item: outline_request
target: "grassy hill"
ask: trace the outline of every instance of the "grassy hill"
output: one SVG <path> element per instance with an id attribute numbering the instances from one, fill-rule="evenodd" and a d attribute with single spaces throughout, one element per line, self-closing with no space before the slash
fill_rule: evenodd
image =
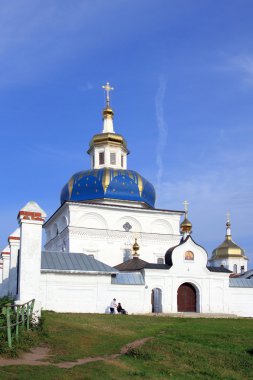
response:
<path id="1" fill-rule="evenodd" d="M 50 356 L 47 360 L 52 364 L 41 366 L 24 366 L 16 365 L 0 367 L 0 380 L 15 379 L 21 380 L 34 379 L 63 379 L 137 379 L 229 379 L 253 379 L 253 319 L 209 319 L 173 318 L 162 316 L 103 315 L 85 314 L 61 314 L 50 312 L 44 312 L 44 326 L 46 333 L 41 339 L 41 344 L 49 347 Z M 145 337 L 153 337 L 141 347 L 129 349 L 127 354 L 113 359 L 107 357 L 105 361 L 96 361 L 86 364 L 78 365 L 68 369 L 54 367 L 56 363 L 75 360 L 86 357 L 102 356 L 119 353 L 122 346 Z"/>

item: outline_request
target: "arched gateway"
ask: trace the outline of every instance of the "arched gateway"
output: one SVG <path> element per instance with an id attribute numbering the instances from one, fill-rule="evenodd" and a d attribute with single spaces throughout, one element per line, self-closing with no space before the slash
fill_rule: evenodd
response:
<path id="1" fill-rule="evenodd" d="M 183 283 L 178 289 L 177 296 L 177 300 L 178 312 L 196 312 L 196 300 L 197 300 L 195 288 L 189 283 Z"/>

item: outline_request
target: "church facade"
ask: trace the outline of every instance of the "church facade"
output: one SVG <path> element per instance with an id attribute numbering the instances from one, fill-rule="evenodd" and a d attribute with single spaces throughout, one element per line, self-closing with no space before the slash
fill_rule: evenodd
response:
<path id="1" fill-rule="evenodd" d="M 253 316 L 253 278 L 252 271 L 247 271 L 247 259 L 243 250 L 232 241 L 230 221 L 227 221 L 225 241 L 215 250 L 209 261 L 206 250 L 195 242 L 191 235 L 192 225 L 188 218 L 187 203 L 184 211 L 174 210 L 164 210 L 155 208 L 155 190 L 152 184 L 140 174 L 127 166 L 128 147 L 125 138 L 114 131 L 113 119 L 114 114 L 110 104 L 109 94 L 112 88 L 108 82 L 104 88 L 107 94 L 106 105 L 103 111 L 103 128 L 101 133 L 94 135 L 89 144 L 90 168 L 73 174 L 61 191 L 61 206 L 46 221 L 46 214 L 36 202 L 31 201 L 18 212 L 19 227 L 8 237 L 8 246 L 1 252 L 0 275 L 0 296 L 11 295 L 21 304 L 35 297 L 37 310 L 43 309 L 61 312 L 77 312 L 100 313 L 108 312 L 111 300 L 115 298 L 131 313 L 171 313 L 186 312 L 232 314 L 243 316 Z M 42 249 L 42 227 L 46 234 L 46 243 Z"/>

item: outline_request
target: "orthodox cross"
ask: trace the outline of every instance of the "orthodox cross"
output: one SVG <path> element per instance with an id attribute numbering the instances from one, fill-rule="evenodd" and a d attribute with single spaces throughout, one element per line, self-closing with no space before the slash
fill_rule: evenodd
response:
<path id="1" fill-rule="evenodd" d="M 189 204 L 186 200 L 183 202 L 186 216 L 187 218 L 188 212 L 188 208 Z"/>
<path id="2" fill-rule="evenodd" d="M 227 222 L 230 222 L 230 212 L 228 211 L 226 215 L 227 217 Z"/>
<path id="3" fill-rule="evenodd" d="M 105 90 L 106 94 L 106 106 L 109 107 L 110 101 L 110 91 L 114 90 L 114 88 L 110 86 L 109 82 L 107 82 L 106 85 L 104 85 L 101 87 Z"/>

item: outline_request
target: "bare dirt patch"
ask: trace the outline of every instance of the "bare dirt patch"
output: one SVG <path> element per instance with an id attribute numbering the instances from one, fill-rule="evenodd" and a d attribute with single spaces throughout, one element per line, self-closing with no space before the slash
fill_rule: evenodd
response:
<path id="1" fill-rule="evenodd" d="M 126 354 L 130 349 L 139 347 L 143 345 L 147 341 L 152 339 L 152 337 L 148 337 L 142 339 L 136 340 L 126 345 L 121 348 L 120 353 L 108 355 L 93 357 L 88 357 L 80 359 L 76 361 L 71 362 L 69 361 L 57 363 L 52 363 L 48 361 L 50 357 L 49 352 L 49 348 L 45 347 L 38 347 L 34 348 L 29 352 L 23 354 L 19 359 L 14 359 L 0 358 L 0 366 L 20 365 L 41 366 L 47 366 L 51 365 L 60 368 L 71 368 L 75 366 L 98 361 L 107 361 L 116 359 L 121 356 Z"/>

